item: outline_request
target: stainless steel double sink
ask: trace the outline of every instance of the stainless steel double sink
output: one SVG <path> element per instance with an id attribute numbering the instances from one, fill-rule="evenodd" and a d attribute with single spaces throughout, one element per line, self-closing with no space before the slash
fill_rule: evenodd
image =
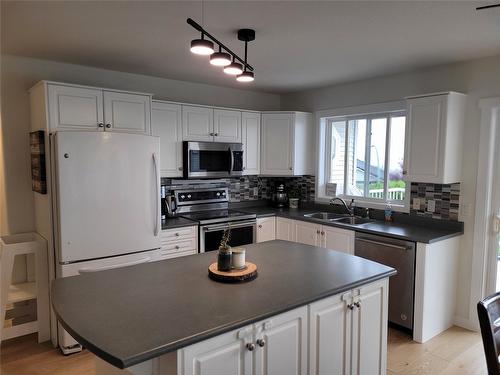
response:
<path id="1" fill-rule="evenodd" d="M 340 214 L 328 212 L 317 212 L 313 213 L 307 214 L 302 215 L 307 218 L 317 219 L 322 221 L 329 222 L 333 222 L 341 224 L 354 225 L 360 225 L 372 222 L 370 219 L 356 216 L 352 216 L 348 214 Z"/>

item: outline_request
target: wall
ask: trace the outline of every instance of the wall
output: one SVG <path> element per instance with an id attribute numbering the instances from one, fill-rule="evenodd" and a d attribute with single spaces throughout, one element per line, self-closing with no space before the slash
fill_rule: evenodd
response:
<path id="1" fill-rule="evenodd" d="M 463 178 L 460 187 L 460 204 L 461 210 L 459 218 L 465 222 L 465 233 L 461 242 L 460 276 L 458 280 L 457 315 L 459 319 L 467 321 L 476 311 L 469 312 L 469 305 L 471 281 L 472 252 L 474 223 L 474 212 L 478 155 L 480 112 L 478 108 L 478 99 L 488 97 L 500 97 L 500 55 L 466 62 L 428 68 L 406 73 L 382 77 L 289 94 L 282 96 L 282 110 L 294 110 L 314 111 L 399 100 L 407 96 L 443 91 L 458 91 L 468 94 L 463 150 Z"/>
<path id="2" fill-rule="evenodd" d="M 40 80 L 50 80 L 153 93 L 156 99 L 160 99 L 202 104 L 260 110 L 276 110 L 280 108 L 280 97 L 276 95 L 166 79 L 94 68 L 50 61 L 2 55 L 1 76 L 1 125 L 0 152 L 3 143 L 3 152 L 0 156 L 0 173 L 5 180 L 0 182 L 0 234 L 24 232 L 34 230 L 33 196 L 31 189 L 28 133 L 30 129 L 30 116 L 29 99 L 27 90 Z"/>

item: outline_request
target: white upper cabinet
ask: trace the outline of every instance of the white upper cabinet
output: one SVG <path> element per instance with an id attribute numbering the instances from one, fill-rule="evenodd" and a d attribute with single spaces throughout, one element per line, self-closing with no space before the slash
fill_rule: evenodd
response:
<path id="1" fill-rule="evenodd" d="M 242 129 L 241 125 L 242 121 L 242 116 L 240 111 L 227 110 L 215 109 L 213 113 L 214 117 L 214 141 L 219 142 L 223 142 L 242 143 Z"/>
<path id="2" fill-rule="evenodd" d="M 182 168 L 182 105 L 161 102 L 157 101 L 153 101 L 152 106 L 152 135 L 160 137 L 160 169 L 161 177 L 182 177 L 183 173 Z"/>
<path id="3" fill-rule="evenodd" d="M 147 134 L 151 134 L 151 97 L 146 95 L 109 91 L 104 91 L 104 116 L 106 131 L 110 130 L 116 132 Z"/>
<path id="4" fill-rule="evenodd" d="M 48 103 L 50 128 L 52 131 L 59 130 L 97 130 L 104 127 L 103 110 L 103 95 L 102 90 L 62 85 L 48 84 Z"/>
<path id="5" fill-rule="evenodd" d="M 243 175 L 256 175 L 260 174 L 260 158 L 261 152 L 260 143 L 261 117 L 260 113 L 250 112 L 242 112 L 242 132 L 243 154 L 244 161 L 243 168 Z"/>
<path id="6" fill-rule="evenodd" d="M 261 174 L 265 175 L 288 176 L 313 174 L 313 166 L 314 154 L 313 150 L 314 138 L 314 128 L 312 118 L 312 114 L 300 112 L 273 112 L 273 113 L 262 113 L 261 156 Z"/>
<path id="7" fill-rule="evenodd" d="M 151 95 L 104 90 L 99 88 L 92 88 L 52 83 L 47 83 L 49 118 L 49 127 L 51 131 L 68 130 L 99 130 L 145 134 L 151 134 Z"/>
<path id="8" fill-rule="evenodd" d="M 206 141 L 211 142 L 214 138 L 214 111 L 212 108 L 192 106 L 182 106 L 183 141 Z"/>
<path id="9" fill-rule="evenodd" d="M 450 183 L 460 182 L 462 178 L 462 136 L 464 124 L 464 116 L 466 95 L 454 92 L 440 94 L 407 98 L 407 115 L 405 161 L 405 179 L 408 181 L 445 184 Z"/>

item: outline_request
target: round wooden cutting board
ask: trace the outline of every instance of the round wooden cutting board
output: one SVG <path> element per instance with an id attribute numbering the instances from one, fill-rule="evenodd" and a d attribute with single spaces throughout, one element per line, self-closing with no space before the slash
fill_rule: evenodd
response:
<path id="1" fill-rule="evenodd" d="M 211 264 L 208 268 L 209 277 L 213 280 L 221 282 L 232 283 L 247 282 L 253 280 L 257 277 L 257 267 L 254 263 L 246 262 L 246 268 L 238 270 L 224 271 L 219 271 L 217 268 L 217 262 Z"/>

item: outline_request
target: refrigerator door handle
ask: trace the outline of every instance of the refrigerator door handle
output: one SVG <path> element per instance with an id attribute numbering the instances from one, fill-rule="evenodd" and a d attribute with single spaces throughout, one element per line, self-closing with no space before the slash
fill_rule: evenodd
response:
<path id="1" fill-rule="evenodd" d="M 152 156 L 154 171 L 155 171 L 154 178 L 154 183 L 156 188 L 155 201 L 155 208 L 154 213 L 155 217 L 154 218 L 155 225 L 154 230 L 154 236 L 158 236 L 159 230 L 159 219 L 161 214 L 159 208 L 160 208 L 159 197 L 160 194 L 159 190 L 158 177 L 158 171 L 157 158 L 156 153 L 153 153 Z"/>
<path id="2" fill-rule="evenodd" d="M 140 264 L 150 262 L 152 258 L 150 257 L 146 257 L 135 261 L 121 263 L 107 266 L 99 267 L 92 267 L 82 268 L 78 270 L 78 273 L 81 274 L 89 273 L 107 270 L 125 267 L 127 266 L 131 266 Z"/>

